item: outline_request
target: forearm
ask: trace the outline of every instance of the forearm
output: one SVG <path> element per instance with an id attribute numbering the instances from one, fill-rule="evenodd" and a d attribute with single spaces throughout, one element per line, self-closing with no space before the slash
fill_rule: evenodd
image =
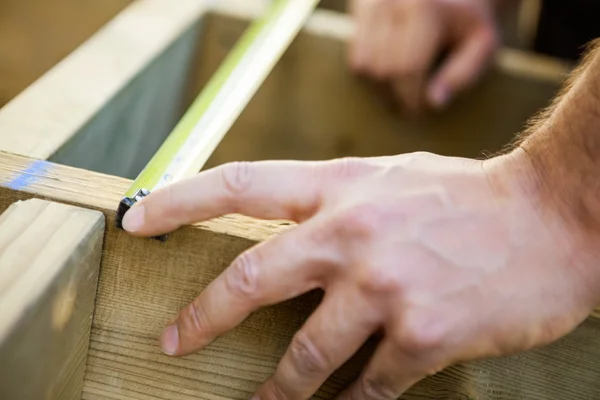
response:
<path id="1" fill-rule="evenodd" d="M 520 139 L 518 146 L 528 154 L 534 167 L 537 185 L 535 187 L 542 206 L 559 213 L 569 228 L 578 233 L 577 241 L 586 241 L 590 248 L 599 248 L 600 242 L 600 49 L 599 42 L 590 44 L 590 49 L 579 66 L 570 76 L 556 100 L 549 107 L 533 120 Z"/>

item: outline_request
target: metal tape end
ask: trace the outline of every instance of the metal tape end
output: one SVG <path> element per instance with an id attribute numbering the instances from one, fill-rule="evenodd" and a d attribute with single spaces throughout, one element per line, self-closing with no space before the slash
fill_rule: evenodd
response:
<path id="1" fill-rule="evenodd" d="M 140 189 L 133 198 L 128 197 L 124 197 L 119 204 L 116 213 L 115 220 L 115 224 L 117 228 L 123 230 L 123 226 L 122 224 L 124 216 L 129 209 L 142 198 L 146 196 L 151 193 L 146 189 Z M 168 238 L 168 234 L 160 235 L 151 238 L 162 242 L 166 242 Z"/>
<path id="2" fill-rule="evenodd" d="M 123 227 L 122 222 L 125 214 L 133 205 L 135 203 L 133 199 L 126 197 L 124 197 L 119 204 L 116 214 L 115 219 L 115 224 L 117 228 L 122 229 L 123 229 Z"/>

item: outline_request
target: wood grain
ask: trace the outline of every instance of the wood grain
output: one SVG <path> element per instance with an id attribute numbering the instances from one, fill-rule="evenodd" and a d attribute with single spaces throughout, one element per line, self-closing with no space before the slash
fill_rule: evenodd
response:
<path id="1" fill-rule="evenodd" d="M 246 399 L 274 370 L 292 336 L 320 300 L 320 292 L 315 292 L 281 304 L 258 311 L 238 327 L 198 353 L 184 358 L 170 358 L 159 352 L 157 338 L 164 325 L 179 309 L 192 299 L 242 251 L 293 226 L 284 221 L 263 221 L 236 215 L 231 215 L 184 228 L 174 233 L 166 243 L 132 237 L 108 224 L 90 346 L 83 399 Z M 567 398 L 586 400 L 598 399 L 600 394 L 600 321 L 597 312 L 573 332 L 554 345 L 515 356 L 455 366 L 421 382 L 410 390 L 403 399 L 462 399 L 503 400 L 523 399 L 544 400 Z M 0 207 L 5 207 L 15 201 L 35 196 L 101 210 L 109 221 L 113 221 L 115 208 L 129 184 L 129 180 L 32 160 L 0 152 Z M 315 398 L 330 399 L 356 376 L 374 346 L 370 343 L 328 380 Z M 27 183 L 15 191 L 16 182 L 22 182 L 27 175 Z"/>
<path id="2" fill-rule="evenodd" d="M 0 395 L 1 399 L 38 400 L 73 400 L 81 398 L 87 355 L 104 231 L 104 218 L 101 212 L 35 199 L 11 204 L 0 217 L 0 311 Z"/>

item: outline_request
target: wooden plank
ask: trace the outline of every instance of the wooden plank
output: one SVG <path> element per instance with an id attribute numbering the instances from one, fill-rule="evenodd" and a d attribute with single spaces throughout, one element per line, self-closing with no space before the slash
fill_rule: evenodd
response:
<path id="1" fill-rule="evenodd" d="M 134 238 L 108 223 L 83 398 L 87 400 L 106 399 L 247 399 L 264 379 L 273 372 L 292 336 L 321 298 L 317 292 L 258 311 L 233 331 L 221 337 L 199 353 L 182 358 L 170 358 L 160 352 L 157 339 L 165 323 L 193 298 L 243 250 L 291 227 L 286 222 L 256 220 L 235 214 L 184 228 L 172 234 L 168 242 Z M 563 398 L 591 400 L 600 398 L 600 315 L 598 310 L 574 332 L 551 346 L 511 357 L 488 360 L 452 367 L 415 385 L 403 398 L 418 400 L 440 398 L 502 400 L 521 398 L 544 400 Z M 116 206 L 131 181 L 0 152 L 0 207 L 33 196 L 68 202 L 100 211 L 112 222 Z M 373 348 L 369 343 L 322 387 L 316 398 L 329 399 L 354 378 Z"/>
<path id="2" fill-rule="evenodd" d="M 79 46 L 133 0 L 25 0 L 0 0 L 0 72 L 0 107 L 9 101 Z"/>
<path id="3" fill-rule="evenodd" d="M 462 96 L 443 112 L 429 113 L 421 118 L 412 118 L 391 107 L 389 96 L 372 82 L 358 77 L 348 69 L 346 62 L 347 43 L 353 33 L 353 25 L 349 19 L 333 12 L 319 11 L 292 45 L 205 166 L 210 167 L 233 160 L 286 159 L 326 159 L 347 156 L 376 156 L 424 150 L 446 155 L 480 157 L 482 153 L 498 151 L 518 133 L 530 117 L 547 104 L 557 91 L 569 67 L 553 60 L 506 49 L 498 54 L 495 66 L 476 87 Z M 200 74 L 192 91 L 200 89 L 229 51 L 231 45 L 248 24 L 241 14 L 258 15 L 261 9 L 253 10 L 250 3 L 240 8 L 237 15 L 222 13 L 213 15 L 205 24 L 210 35 L 205 36 Z M 224 40 L 210 40 L 216 36 Z"/>
<path id="4" fill-rule="evenodd" d="M 104 218 L 101 212 L 35 199 L 12 203 L 0 217 L 0 399 L 21 399 L 72 400 L 81 399 L 104 231 Z"/>
<path id="5" fill-rule="evenodd" d="M 134 178 L 160 145 L 178 119 L 182 108 L 180 99 L 199 32 L 199 22 L 207 7 L 207 0 L 180 0 L 175 7 L 171 0 L 141 0 L 134 2 L 67 57 L 0 110 L 0 148 L 5 151 L 76 166 Z M 9 132 L 20 132 L 17 138 Z"/>

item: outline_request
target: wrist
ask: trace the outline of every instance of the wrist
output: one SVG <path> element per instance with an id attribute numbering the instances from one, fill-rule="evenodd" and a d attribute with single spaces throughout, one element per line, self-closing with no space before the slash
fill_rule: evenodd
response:
<path id="1" fill-rule="evenodd" d="M 567 248 L 574 267 L 578 268 L 591 286 L 591 292 L 597 305 L 600 301 L 600 268 L 597 261 L 600 257 L 600 51 L 593 50 L 588 52 L 582 63 L 567 80 L 561 93 L 548 109 L 535 118 L 511 156 L 521 164 L 523 187 L 535 210 L 548 229 L 555 235 L 557 245 Z"/>
<path id="2" fill-rule="evenodd" d="M 561 217 L 569 229 L 580 233 L 583 237 L 576 240 L 590 241 L 600 249 L 600 53 L 591 53 L 584 64 L 569 78 L 562 93 L 548 110 L 544 111 L 524 137 L 518 147 L 527 155 L 532 167 L 532 173 L 535 183 L 535 191 L 540 201 L 540 205 Z"/>
<path id="3" fill-rule="evenodd" d="M 600 268 L 597 263 L 600 256 L 600 225 L 585 218 L 588 211 L 583 211 L 577 193 L 582 191 L 573 180 L 568 179 L 566 174 L 553 175 L 553 171 L 560 170 L 559 162 L 551 160 L 547 153 L 542 150 L 542 142 L 533 147 L 532 141 L 514 148 L 511 152 L 485 161 L 484 170 L 497 196 L 512 205 L 506 208 L 518 218 L 525 219 L 533 217 L 538 223 L 529 225 L 525 234 L 528 239 L 534 238 L 541 239 L 551 237 L 550 241 L 544 251 L 553 254 L 552 258 L 559 260 L 567 260 L 564 265 L 564 279 L 573 282 L 581 289 L 577 295 L 581 311 L 586 314 L 600 304 Z M 556 168 L 548 168 L 546 162 L 553 164 Z M 507 221 L 515 219 L 506 215 Z M 531 261 L 535 264 L 535 257 Z"/>

